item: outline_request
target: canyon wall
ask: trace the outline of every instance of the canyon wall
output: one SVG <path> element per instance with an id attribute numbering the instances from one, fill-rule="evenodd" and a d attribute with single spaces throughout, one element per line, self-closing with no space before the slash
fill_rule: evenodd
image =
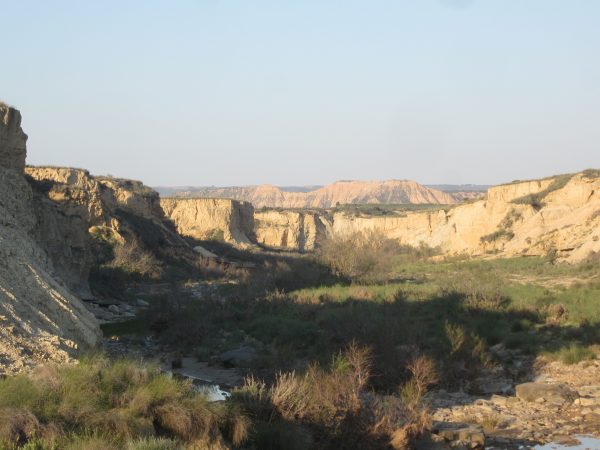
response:
<path id="1" fill-rule="evenodd" d="M 100 331 L 96 321 L 59 275 L 60 264 L 55 265 L 52 251 L 41 242 L 42 234 L 38 228 L 41 222 L 51 236 L 61 236 L 73 228 L 73 247 L 85 252 L 85 245 L 78 242 L 77 229 L 78 225 L 51 208 L 40 210 L 33 192 L 24 175 L 27 136 L 21 131 L 21 113 L 0 103 L 0 373 L 4 374 L 17 372 L 37 364 L 50 361 L 59 362 L 66 361 L 82 350 L 95 345 L 100 340 Z M 63 232 L 62 228 L 65 224 L 69 224 Z"/>
<path id="2" fill-rule="evenodd" d="M 331 228 L 331 221 L 323 214 L 310 211 L 266 210 L 255 212 L 254 216 L 256 241 L 262 246 L 268 248 L 303 252 L 313 250 L 321 240 L 325 239 Z"/>
<path id="3" fill-rule="evenodd" d="M 339 212 L 333 216 L 332 235 L 341 235 L 369 230 L 375 230 L 404 244 L 415 246 L 422 244 L 438 248 L 446 255 L 467 255 L 476 256 L 487 255 L 506 256 L 529 255 L 545 255 L 553 253 L 567 261 L 580 261 L 594 252 L 600 252 L 600 178 L 580 173 L 572 176 L 565 185 L 549 192 L 555 179 L 512 183 L 490 188 L 486 199 L 437 211 L 409 212 L 397 216 L 373 217 L 358 217 Z M 545 194 L 539 198 L 528 202 L 526 197 L 534 194 Z"/>
<path id="4" fill-rule="evenodd" d="M 179 234 L 201 240 L 212 239 L 225 241 L 241 247 L 247 247 L 255 244 L 254 229 L 254 207 L 249 203 L 226 199 L 198 198 L 180 199 L 165 198 L 160 200 L 160 204 L 165 214 L 175 225 Z"/>
<path id="5" fill-rule="evenodd" d="M 150 262 L 147 271 L 157 273 L 169 264 L 170 258 L 185 259 L 193 263 L 196 256 L 192 249 L 176 231 L 174 225 L 164 215 L 158 194 L 138 181 L 90 175 L 87 170 L 71 168 L 51 167 L 25 167 L 27 177 L 33 189 L 35 201 L 40 205 L 39 211 L 54 209 L 60 213 L 61 223 L 56 229 L 58 233 L 47 230 L 45 218 L 39 220 L 38 233 L 46 248 L 53 253 L 62 277 L 84 298 L 91 297 L 88 281 L 91 267 L 109 263 L 116 247 L 126 248 L 131 260 L 122 262 L 128 264 L 145 257 Z M 96 254 L 90 254 L 91 243 L 95 245 Z M 98 252 L 99 248 L 113 250 Z"/>
<path id="6" fill-rule="evenodd" d="M 174 220 L 181 233 L 203 239 L 209 238 L 219 229 L 227 241 L 239 245 L 258 244 L 264 248 L 304 252 L 314 250 L 322 240 L 330 236 L 341 236 L 356 232 L 377 231 L 406 245 L 436 247 L 445 255 L 497 256 L 540 255 L 554 254 L 567 261 L 579 261 L 600 250 L 599 231 L 600 220 L 599 179 L 596 171 L 531 181 L 515 182 L 490 188 L 484 199 L 438 209 L 422 211 L 390 210 L 379 216 L 357 211 L 263 209 L 254 212 L 254 220 L 240 220 L 238 210 L 242 209 L 250 216 L 251 205 L 233 200 L 203 199 L 166 199 L 161 202 L 168 216 Z"/>

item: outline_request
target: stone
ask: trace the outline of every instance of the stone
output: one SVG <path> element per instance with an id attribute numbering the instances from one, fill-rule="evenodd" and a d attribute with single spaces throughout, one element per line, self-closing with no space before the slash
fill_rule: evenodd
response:
<path id="1" fill-rule="evenodd" d="M 508 394 L 512 389 L 512 384 L 510 380 L 504 379 L 495 379 L 489 380 L 484 378 L 480 378 L 475 380 L 478 389 L 476 390 L 479 392 L 486 395 L 495 394 Z"/>
<path id="2" fill-rule="evenodd" d="M 445 423 L 437 425 L 439 426 L 432 432 L 445 440 L 451 443 L 452 448 L 458 445 L 463 445 L 467 448 L 474 449 L 484 448 L 485 444 L 485 435 L 482 428 L 477 425 L 466 425 L 458 423 Z"/>
<path id="3" fill-rule="evenodd" d="M 148 302 L 142 299 L 136 299 L 136 306 L 144 308 L 149 307 L 150 305 Z"/>
<path id="4" fill-rule="evenodd" d="M 517 397 L 525 401 L 542 403 L 546 402 L 556 404 L 572 403 L 578 396 L 578 394 L 567 386 L 563 384 L 548 384 L 532 382 L 516 385 L 516 393 Z"/>
<path id="5" fill-rule="evenodd" d="M 218 357 L 218 359 L 222 364 L 237 367 L 246 365 L 256 358 L 256 349 L 252 347 L 245 346 L 239 348 L 230 350 L 222 353 Z"/>
<path id="6" fill-rule="evenodd" d="M 21 115 L 19 111 L 0 102 L 0 167 L 7 169 L 14 170 L 22 174 L 25 167 L 26 153 L 26 144 L 28 137 L 23 131 L 21 127 Z"/>
<path id="7" fill-rule="evenodd" d="M 577 399 L 573 402 L 577 405 L 582 406 L 592 406 L 599 405 L 600 403 L 600 399 L 594 398 L 581 397 Z"/>

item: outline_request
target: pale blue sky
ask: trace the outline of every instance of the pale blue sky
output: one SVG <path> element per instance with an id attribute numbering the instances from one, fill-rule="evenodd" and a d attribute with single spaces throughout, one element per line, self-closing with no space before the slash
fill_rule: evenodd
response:
<path id="1" fill-rule="evenodd" d="M 29 134 L 29 163 L 80 166 L 97 173 L 140 179 L 151 185 L 234 185 L 268 183 L 282 185 L 321 184 L 340 179 L 413 179 L 425 183 L 496 183 L 600 166 L 600 1 L 592 0 L 336 0 L 314 0 L 62 1 L 0 0 L 2 35 L 0 97 L 23 111 L 25 131 Z"/>

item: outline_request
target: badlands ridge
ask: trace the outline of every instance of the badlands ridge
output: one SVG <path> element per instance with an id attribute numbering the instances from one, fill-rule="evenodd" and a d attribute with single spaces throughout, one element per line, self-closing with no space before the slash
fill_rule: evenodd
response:
<path id="1" fill-rule="evenodd" d="M 449 193 L 427 187 L 409 180 L 361 181 L 340 181 L 306 192 L 291 192 L 272 185 L 265 185 L 241 187 L 205 188 L 167 188 L 163 191 L 171 196 L 190 198 L 224 198 L 250 202 L 255 208 L 332 208 L 337 205 L 352 204 L 454 204 L 465 198 L 472 198 L 480 195 L 480 192 L 459 192 Z"/>
<path id="2" fill-rule="evenodd" d="M 513 183 L 490 188 L 484 198 L 460 204 L 449 194 L 404 181 L 380 183 L 376 195 L 364 183 L 342 182 L 307 193 L 287 193 L 282 197 L 272 188 L 273 204 L 292 204 L 297 208 L 308 206 L 312 209 L 256 209 L 251 202 L 218 198 L 160 198 L 157 192 L 136 181 L 93 176 L 83 169 L 44 167 L 25 167 L 27 137 L 21 128 L 21 117 L 19 111 L 0 104 L 0 371 L 13 373 L 46 361 L 66 361 L 80 351 L 95 346 L 101 335 L 97 322 L 82 300 L 93 301 L 95 294 L 89 284 L 90 273 L 100 260 L 99 242 L 127 245 L 144 255 L 159 269 L 175 261 L 193 263 L 202 256 L 192 249 L 201 245 L 197 240 L 219 240 L 251 250 L 269 249 L 305 252 L 313 250 L 326 238 L 359 232 L 377 231 L 406 245 L 435 247 L 441 255 L 487 256 L 550 255 L 567 262 L 579 261 L 600 252 L 600 173 L 593 170 L 539 180 Z M 398 208 L 385 209 L 376 214 L 367 210 L 331 208 L 338 203 L 349 203 L 358 199 L 365 203 L 432 203 L 440 206 L 421 211 L 409 211 Z M 400 182 L 408 197 L 386 195 L 397 187 Z"/>

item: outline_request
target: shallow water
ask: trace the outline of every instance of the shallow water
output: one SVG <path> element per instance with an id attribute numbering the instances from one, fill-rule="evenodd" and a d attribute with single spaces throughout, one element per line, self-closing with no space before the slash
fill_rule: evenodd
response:
<path id="1" fill-rule="evenodd" d="M 581 444 L 571 445 L 554 443 L 550 443 L 543 445 L 534 447 L 535 450 L 560 450 L 564 449 L 573 450 L 600 450 L 600 439 L 598 438 L 587 436 L 574 436 Z"/>
<path id="2" fill-rule="evenodd" d="M 220 389 L 219 385 L 197 382 L 199 381 L 194 380 L 194 384 L 196 388 L 196 391 L 202 394 L 206 397 L 208 401 L 212 402 L 223 401 L 227 400 L 231 394 L 228 392 Z"/>
<path id="3" fill-rule="evenodd" d="M 230 393 L 221 389 L 219 385 L 212 382 L 185 373 L 177 372 L 177 375 L 191 380 L 193 384 L 196 391 L 197 392 L 204 395 L 209 402 L 225 401 L 230 397 Z M 165 371 L 169 376 L 173 376 L 175 372 L 168 370 L 170 371 Z"/>

